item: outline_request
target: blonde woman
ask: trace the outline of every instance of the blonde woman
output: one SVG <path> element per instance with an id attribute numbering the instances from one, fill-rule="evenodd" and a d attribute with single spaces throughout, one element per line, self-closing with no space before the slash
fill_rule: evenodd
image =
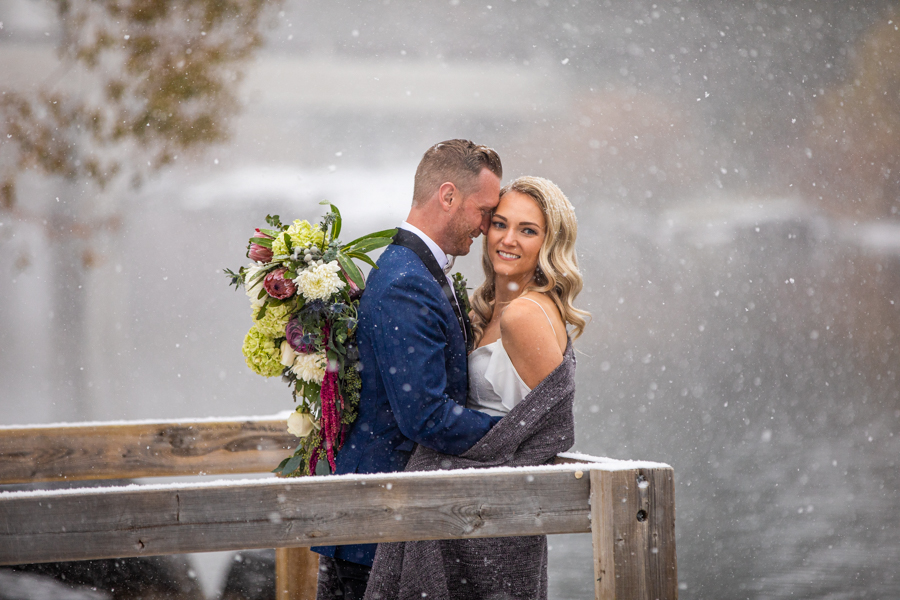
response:
<path id="1" fill-rule="evenodd" d="M 577 224 L 573 208 L 559 188 L 546 178 L 522 177 L 502 188 L 500 204 L 495 210 L 485 239 L 482 263 L 486 280 L 474 293 L 472 321 L 477 349 L 469 355 L 469 407 L 494 415 L 505 415 L 562 362 L 568 341 L 567 326 L 572 326 L 572 337 L 577 338 L 585 328 L 587 312 L 574 308 L 573 301 L 582 288 L 582 278 L 578 269 L 575 248 Z"/>
<path id="2" fill-rule="evenodd" d="M 428 470 L 502 466 L 530 466 L 550 463 L 557 453 L 570 449 L 574 439 L 573 411 L 575 363 L 572 340 L 582 333 L 589 315 L 572 304 L 583 286 L 575 254 L 577 223 L 572 206 L 559 188 L 547 179 L 523 176 L 504 187 L 485 236 L 483 263 L 486 279 L 473 295 L 471 319 L 477 347 L 468 355 L 468 408 L 503 417 L 485 436 L 461 456 L 451 456 L 418 446 L 405 470 Z M 365 596 L 367 600 L 506 598 L 547 599 L 547 560 L 545 535 L 513 538 L 492 538 L 379 544 Z M 481 509 L 489 514 L 492 498 L 481 503 Z M 509 498 L 497 498 L 498 504 L 508 504 Z"/>

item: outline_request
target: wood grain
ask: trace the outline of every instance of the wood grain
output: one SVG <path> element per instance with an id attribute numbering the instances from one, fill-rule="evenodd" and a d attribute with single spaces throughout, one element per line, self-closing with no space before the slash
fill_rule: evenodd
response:
<path id="1" fill-rule="evenodd" d="M 315 600 L 317 588 L 318 564 L 319 555 L 306 548 L 276 548 L 276 600 Z"/>
<path id="2" fill-rule="evenodd" d="M 675 542 L 674 483 L 672 469 L 643 469 L 592 472 L 592 487 L 598 481 L 600 489 L 600 507 L 592 507 L 592 519 L 597 519 L 600 524 L 594 538 L 595 568 L 604 581 L 596 586 L 596 598 L 604 600 L 618 599 L 641 600 L 676 600 L 678 593 Z M 614 581 L 614 591 L 607 583 Z"/>
<path id="3" fill-rule="evenodd" d="M 250 420 L 246 421 L 198 422 L 168 422 L 141 424 L 92 425 L 38 428 L 0 429 L 0 483 L 4 484 L 61 480 L 109 479 L 163 476 L 246 473 L 271 471 L 296 445 L 298 439 L 286 432 L 284 420 Z"/>
<path id="4" fill-rule="evenodd" d="M 442 539 L 589 532 L 589 477 L 575 478 L 575 467 L 570 470 L 473 471 L 412 476 L 381 475 L 365 478 L 317 477 L 217 485 L 178 485 L 146 489 L 136 486 L 98 491 L 85 490 L 34 493 L 0 494 L 0 564 L 11 564 L 210 551 L 428 539 Z"/>
<path id="5" fill-rule="evenodd" d="M 591 525 L 595 598 L 599 600 L 615 600 L 616 596 L 615 545 L 615 525 L 613 521 L 612 490 L 612 472 L 593 470 L 590 472 L 591 494 Z"/>

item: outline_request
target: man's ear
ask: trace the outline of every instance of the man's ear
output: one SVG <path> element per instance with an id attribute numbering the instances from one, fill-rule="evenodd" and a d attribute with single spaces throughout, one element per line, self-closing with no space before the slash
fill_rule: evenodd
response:
<path id="1" fill-rule="evenodd" d="M 445 213 L 451 211 L 454 204 L 458 205 L 462 201 L 461 194 L 456 186 L 451 182 L 445 182 L 440 187 L 438 193 L 439 202 L 442 209 Z"/>

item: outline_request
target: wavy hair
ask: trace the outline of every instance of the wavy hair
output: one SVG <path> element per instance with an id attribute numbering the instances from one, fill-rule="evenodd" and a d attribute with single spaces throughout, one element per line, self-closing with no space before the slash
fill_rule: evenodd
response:
<path id="1" fill-rule="evenodd" d="M 550 180 L 538 177 L 523 176 L 502 187 L 500 197 L 511 191 L 515 191 L 531 197 L 539 206 L 544 216 L 546 234 L 539 252 L 538 263 L 532 283 L 523 290 L 523 294 L 531 290 L 547 294 L 554 302 L 567 325 L 572 325 L 572 338 L 577 339 L 581 335 L 591 314 L 575 307 L 572 303 L 583 288 L 583 279 L 578 267 L 575 246 L 577 231 L 577 219 L 572 205 L 560 189 Z M 485 327 L 492 317 L 495 297 L 495 275 L 487 248 L 487 236 L 484 238 L 482 264 L 485 275 L 485 282 L 474 291 L 471 302 L 473 311 L 472 324 L 476 342 L 480 341 Z"/>

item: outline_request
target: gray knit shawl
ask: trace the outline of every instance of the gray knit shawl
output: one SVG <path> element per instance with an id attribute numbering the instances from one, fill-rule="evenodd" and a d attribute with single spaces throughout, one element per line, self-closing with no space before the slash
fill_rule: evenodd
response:
<path id="1" fill-rule="evenodd" d="M 547 600 L 547 551 L 546 536 L 515 537 L 379 543 L 365 596 L 365 600 L 475 600 L 479 599 L 502 600 L 510 599 Z M 572 345 L 569 341 L 561 364 L 536 387 L 477 443 L 461 456 L 449 456 L 418 445 L 406 468 L 407 471 L 474 468 L 534 466 L 550 463 L 559 452 L 567 451 L 574 442 L 573 404 L 575 388 L 575 360 Z"/>

